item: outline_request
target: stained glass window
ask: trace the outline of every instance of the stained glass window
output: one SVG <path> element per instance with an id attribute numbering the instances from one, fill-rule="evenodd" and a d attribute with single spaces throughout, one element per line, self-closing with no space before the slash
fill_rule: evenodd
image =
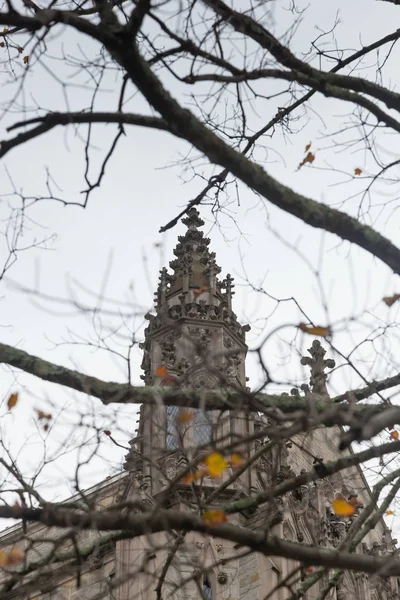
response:
<path id="1" fill-rule="evenodd" d="M 204 411 L 200 409 L 196 409 L 192 411 L 194 412 L 193 421 L 193 441 L 194 445 L 198 446 L 205 445 L 211 442 L 212 436 L 212 420 L 211 413 Z"/>
<path id="2" fill-rule="evenodd" d="M 177 449 L 178 445 L 177 417 L 179 413 L 179 407 L 173 406 L 167 406 L 166 413 L 166 448 L 170 450 Z"/>

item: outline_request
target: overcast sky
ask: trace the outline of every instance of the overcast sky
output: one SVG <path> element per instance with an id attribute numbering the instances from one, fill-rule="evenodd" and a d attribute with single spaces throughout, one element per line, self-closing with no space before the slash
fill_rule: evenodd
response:
<path id="1" fill-rule="evenodd" d="M 27 211 L 23 243 L 48 238 L 44 249 L 34 248 L 21 253 L 1 285 L 1 341 L 60 364 L 69 365 L 107 380 L 126 381 L 126 363 L 115 355 L 80 343 L 87 341 L 95 342 L 113 328 L 119 328 L 117 338 L 105 340 L 115 350 L 125 354 L 129 332 L 135 331 L 138 342 L 142 337 L 143 315 L 151 306 L 160 267 L 168 264 L 182 224 L 161 236 L 158 229 L 172 218 L 203 188 L 202 174 L 210 174 L 203 160 L 197 162 L 197 174 L 176 164 L 191 151 L 187 144 L 165 133 L 131 128 L 120 142 L 100 189 L 94 191 L 85 210 L 52 201 L 41 201 Z M 200 210 L 219 265 L 237 279 L 234 307 L 241 321 L 253 325 L 248 340 L 251 349 L 275 326 L 304 320 L 294 302 L 279 303 L 251 290 L 246 280 L 279 299 L 294 297 L 315 322 L 326 324 L 321 288 L 328 302 L 330 323 L 379 305 L 375 312 L 386 320 L 387 310 L 381 303 L 382 297 L 400 289 L 389 269 L 366 253 L 311 228 L 260 200 L 254 193 L 239 184 L 240 204 L 236 202 L 232 185 L 232 202 L 216 223 L 207 206 Z M 6 401 L 11 390 L 21 393 L 17 407 L 1 421 L 3 440 L 17 452 L 21 447 L 21 460 L 28 473 L 41 458 L 44 442 L 49 456 L 63 454 L 67 441 L 72 451 L 57 460 L 57 469 L 46 467 L 42 483 L 59 497 L 72 490 L 69 478 L 77 457 L 73 449 L 83 439 L 93 442 L 91 429 L 78 430 L 73 427 L 85 413 L 87 421 L 117 432 L 116 437 L 124 444 L 136 426 L 135 407 L 103 409 L 99 403 L 2 368 L 0 395 Z M 336 136 L 326 136 L 341 124 L 348 107 L 318 97 L 308 118 L 298 123 L 298 134 L 284 137 L 279 133 L 265 140 L 265 168 L 279 180 L 313 198 L 355 213 L 358 201 L 347 199 L 361 189 L 363 181 L 350 180 L 356 166 L 368 174 L 371 159 L 362 152 L 336 147 Z M 0 165 L 2 200 L 0 207 L 1 226 L 4 232 L 11 208 L 19 203 L 12 189 L 29 196 L 45 193 L 46 169 L 51 173 L 54 194 L 72 201 L 82 201 L 85 144 L 73 127 L 53 131 L 11 152 Z M 340 47 L 355 49 L 393 30 L 399 14 L 398 7 L 367 0 L 337 0 L 331 3 L 313 1 L 291 45 L 299 53 L 306 52 L 319 29 L 331 29 L 338 10 L 341 22 L 336 31 Z M 297 360 L 311 340 L 298 337 L 290 349 L 275 337 L 265 347 L 264 357 L 277 380 L 303 382 L 308 376 Z M 33 109 L 36 103 L 52 110 L 65 110 L 62 91 L 46 70 L 32 60 L 32 70 L 28 72 L 26 101 Z M 95 306 L 99 292 L 113 301 L 103 300 L 99 308 L 122 313 L 137 312 L 135 317 L 97 315 L 94 320 L 63 304 L 35 298 L 13 287 L 12 281 L 61 299 L 78 298 L 84 305 Z M 90 483 L 121 467 L 124 451 L 101 439 L 101 461 L 93 462 L 85 473 Z M 89 95 L 83 86 L 88 75 L 76 70 L 69 96 L 73 110 L 87 107 Z M 380 215 L 378 207 L 370 213 L 381 230 L 395 241 L 399 239 L 398 214 L 387 211 Z M 72 56 L 98 52 L 87 39 L 70 34 L 63 37 L 63 52 Z M 94 129 L 92 158 L 101 161 L 116 128 L 99 126 Z M 49 436 L 37 430 L 33 409 L 49 407 L 58 422 Z M 342 369 L 334 376 L 332 392 L 342 391 L 359 381 L 349 369 Z M 291 21 L 292 15 L 267 2 L 277 32 L 284 32 Z M 358 365 L 365 375 L 388 376 L 389 368 L 382 359 Z M 114 74 L 107 77 L 107 91 L 97 105 L 112 110 L 116 99 Z M 352 338 L 346 329 L 334 336 L 334 345 L 346 353 L 358 334 L 356 329 Z M 398 75 L 398 52 L 394 53 L 386 66 L 386 80 L 396 87 Z M 254 123 L 263 123 L 274 116 L 280 99 L 263 106 Z M 316 155 L 314 166 L 296 170 L 309 141 Z M 255 357 L 249 356 L 248 371 L 253 387 L 261 383 Z M 140 351 L 135 349 L 131 381 L 140 385 Z M 0 123 L 3 139 L 5 126 L 21 118 L 17 106 Z M 312 267 L 320 270 L 319 282 L 298 252 L 303 252 Z M 379 206 L 386 192 L 378 188 L 373 201 Z M 67 69 L 62 61 L 53 60 L 52 68 Z M 289 341 L 295 337 L 295 328 L 281 336 Z M 1 89 L 8 98 L 15 90 L 11 85 Z M 60 56 L 62 43 L 56 40 L 54 54 Z M 272 93 L 274 84 L 265 84 L 264 94 Z M 146 105 L 135 99 L 136 111 Z M 8 82 L 11 78 L 3 72 L 0 77 Z M 286 389 L 272 385 L 267 391 Z M 4 243 L 0 252 L 7 256 Z M 182 98 L 181 88 L 175 94 Z"/>

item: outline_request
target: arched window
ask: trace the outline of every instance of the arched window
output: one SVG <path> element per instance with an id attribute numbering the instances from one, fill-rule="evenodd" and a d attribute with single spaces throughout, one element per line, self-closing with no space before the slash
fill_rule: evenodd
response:
<path id="1" fill-rule="evenodd" d="M 195 446 L 207 445 L 211 442 L 212 436 L 212 417 L 210 412 L 204 411 L 200 409 L 193 409 L 193 442 Z"/>
<path id="2" fill-rule="evenodd" d="M 188 423 L 184 422 L 180 423 L 179 415 L 181 410 L 186 413 L 187 411 L 175 406 L 166 406 L 166 449 L 171 450 L 178 449 L 180 438 L 184 438 L 186 441 L 194 446 L 201 446 L 209 444 L 212 438 L 212 417 L 210 412 L 199 409 L 192 409 L 193 416 Z"/>
<path id="3" fill-rule="evenodd" d="M 203 596 L 203 600 L 212 600 L 212 591 L 211 584 L 206 574 L 203 578 L 203 584 L 202 588 Z"/>

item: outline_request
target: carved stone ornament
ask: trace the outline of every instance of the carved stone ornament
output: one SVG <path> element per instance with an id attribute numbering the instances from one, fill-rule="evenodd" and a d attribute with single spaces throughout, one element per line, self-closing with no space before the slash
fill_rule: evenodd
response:
<path id="1" fill-rule="evenodd" d="M 293 470 L 290 466 L 285 465 L 281 465 L 281 466 L 278 472 L 277 472 L 275 480 L 277 484 L 281 483 L 285 480 L 295 477 L 295 474 Z"/>
<path id="2" fill-rule="evenodd" d="M 333 369 L 335 366 L 335 361 L 332 359 L 324 359 L 326 352 L 319 340 L 314 340 L 311 347 L 308 351 L 312 357 L 302 357 L 301 362 L 302 365 L 308 365 L 311 371 L 310 382 L 311 389 L 313 393 L 324 395 L 327 395 L 326 381 L 327 375 L 325 372 L 325 368 Z"/>
<path id="3" fill-rule="evenodd" d="M 176 361 L 175 338 L 175 336 L 171 334 L 168 334 L 161 343 L 161 347 L 162 363 L 168 368 L 174 368 Z"/>
<path id="4" fill-rule="evenodd" d="M 224 585 L 228 582 L 228 576 L 226 572 L 219 572 L 217 576 L 217 580 L 219 584 Z"/>
<path id="5" fill-rule="evenodd" d="M 192 575 L 194 580 L 199 579 L 202 575 L 202 570 L 199 568 L 195 568 L 193 571 Z"/>

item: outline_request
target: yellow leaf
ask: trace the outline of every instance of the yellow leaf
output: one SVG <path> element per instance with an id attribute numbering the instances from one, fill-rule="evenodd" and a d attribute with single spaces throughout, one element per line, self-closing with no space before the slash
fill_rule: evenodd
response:
<path id="1" fill-rule="evenodd" d="M 318 336 L 325 337 L 329 336 L 331 333 L 331 331 L 329 327 L 319 326 L 308 326 L 304 323 L 300 323 L 299 325 L 299 329 L 305 333 L 312 335 Z"/>
<path id="2" fill-rule="evenodd" d="M 23 551 L 21 549 L 17 548 L 12 548 L 8 553 L 6 558 L 7 562 L 6 561 L 7 566 L 14 566 L 24 561 L 25 555 Z"/>
<path id="3" fill-rule="evenodd" d="M 14 393 L 10 395 L 10 396 L 7 403 L 8 410 L 10 410 L 15 407 L 18 402 L 18 393 Z"/>
<path id="4" fill-rule="evenodd" d="M 223 472 L 228 468 L 228 464 L 224 458 L 220 453 L 216 452 L 206 458 L 205 460 L 207 467 L 207 472 L 212 478 L 220 477 Z"/>
<path id="5" fill-rule="evenodd" d="M 193 418 L 193 414 L 192 411 L 184 410 L 182 410 L 179 414 L 177 418 L 178 423 L 182 424 L 190 422 Z"/>
<path id="6" fill-rule="evenodd" d="M 396 430 L 395 430 L 390 433 L 389 439 L 394 440 L 398 440 L 399 438 L 399 432 Z"/>
<path id="7" fill-rule="evenodd" d="M 25 55 L 23 58 L 23 62 L 24 64 L 28 64 L 29 60 L 29 56 Z"/>
<path id="8" fill-rule="evenodd" d="M 7 563 L 7 556 L 5 552 L 1 550 L 0 551 L 0 567 L 5 567 Z"/>
<path id="9" fill-rule="evenodd" d="M 390 307 L 400 298 L 400 294 L 397 293 L 390 297 L 384 297 L 383 300 L 388 307 Z"/>
<path id="10" fill-rule="evenodd" d="M 310 149 L 311 147 L 311 141 L 310 143 L 306 145 L 305 150 L 306 154 Z"/>
<path id="11" fill-rule="evenodd" d="M 239 454 L 235 453 L 230 457 L 229 463 L 232 467 L 237 468 L 241 466 L 246 462 L 244 460 Z"/>
<path id="12" fill-rule="evenodd" d="M 4 35 L 5 34 L 9 32 L 9 28 L 5 27 L 3 30 Z"/>
<path id="13" fill-rule="evenodd" d="M 348 517 L 353 516 L 351 515 L 355 514 L 356 510 L 355 506 L 342 499 L 337 499 L 333 500 L 332 505 L 334 512 L 337 516 Z"/>
<path id="14" fill-rule="evenodd" d="M 217 525 L 226 522 L 228 520 L 225 513 L 221 510 L 214 509 L 216 510 L 210 510 L 205 512 L 202 516 L 202 520 L 208 524 L 209 525 Z"/>
<path id="15" fill-rule="evenodd" d="M 387 515 L 385 516 L 390 516 L 395 514 L 392 510 L 388 510 L 385 514 Z"/>
<path id="16" fill-rule="evenodd" d="M 357 176 L 361 175 L 362 171 L 360 168 L 355 168 L 354 170 L 354 174 Z"/>
<path id="17" fill-rule="evenodd" d="M 298 166 L 298 170 L 306 164 L 308 164 L 306 163 L 312 164 L 315 158 L 315 155 L 311 152 L 309 151 L 306 155 L 304 159 L 302 160 Z"/>

